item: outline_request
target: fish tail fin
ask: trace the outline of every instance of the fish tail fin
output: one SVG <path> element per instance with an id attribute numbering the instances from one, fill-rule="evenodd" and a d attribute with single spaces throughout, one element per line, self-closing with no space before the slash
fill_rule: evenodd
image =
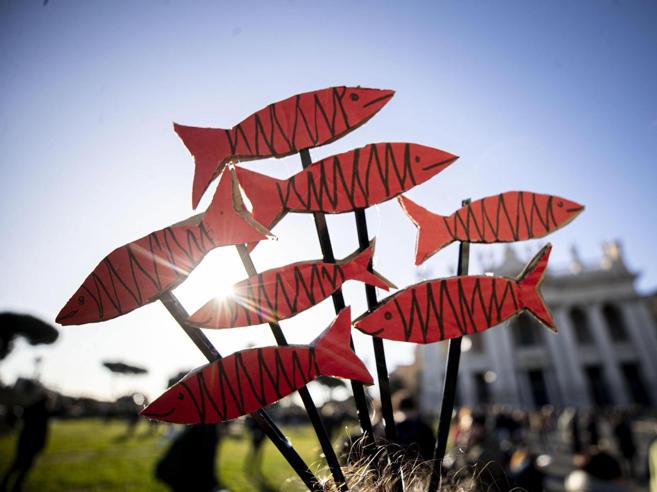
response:
<path id="1" fill-rule="evenodd" d="M 346 278 L 360 281 L 373 286 L 378 287 L 387 291 L 391 288 L 396 289 L 395 285 L 383 276 L 374 270 L 370 271 L 368 269 L 371 264 L 375 246 L 375 239 L 373 239 L 367 248 L 361 251 L 357 251 L 337 263 L 343 267 Z"/>
<path id="2" fill-rule="evenodd" d="M 192 127 L 174 123 L 174 130 L 192 155 L 195 162 L 192 197 L 192 207 L 196 208 L 201 198 L 211 182 L 220 174 L 231 155 L 231 147 L 227 134 L 227 130 L 221 129 Z"/>
<path id="3" fill-rule="evenodd" d="M 431 212 L 409 199 L 400 195 L 397 199 L 402 208 L 418 229 L 415 264 L 420 265 L 438 251 L 454 241 L 454 237 L 447 226 L 443 216 Z"/>
<path id="4" fill-rule="evenodd" d="M 235 170 L 239 184 L 251 206 L 250 212 L 254 219 L 268 229 L 272 229 L 288 212 L 281 197 L 281 193 L 285 188 L 286 180 L 281 180 L 247 169 L 240 167 L 236 167 Z M 252 251 L 258 243 L 254 242 L 247 245 L 248 250 Z"/>
<path id="5" fill-rule="evenodd" d="M 554 332 L 558 331 L 551 314 L 548 309 L 540 292 L 540 287 L 543 281 L 552 247 L 549 243 L 539 251 L 519 276 L 517 281 L 520 291 L 520 304 L 541 322 Z"/>
<path id="6" fill-rule="evenodd" d="M 245 206 L 234 169 L 232 165 L 226 168 L 223 172 L 211 203 L 202 220 L 203 225 L 206 229 L 209 235 L 214 241 L 216 246 L 222 246 L 240 244 L 275 238 L 268 229 L 254 219 Z"/>
<path id="7" fill-rule="evenodd" d="M 353 351 L 350 345 L 351 321 L 351 308 L 346 306 L 338 315 L 328 328 L 317 338 L 313 341 L 312 345 L 315 349 L 317 364 L 321 375 L 331 376 L 360 381 L 366 384 L 373 384 L 373 378 L 364 364 Z"/>

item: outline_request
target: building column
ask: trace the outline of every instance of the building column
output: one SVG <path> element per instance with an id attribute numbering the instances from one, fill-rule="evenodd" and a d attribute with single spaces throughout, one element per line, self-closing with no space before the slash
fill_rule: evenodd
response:
<path id="1" fill-rule="evenodd" d="M 566 326 L 567 321 L 567 315 L 564 309 L 559 309 L 553 312 L 553 316 L 560 332 L 555 335 L 551 333 L 547 333 L 544 337 L 546 341 L 552 369 L 559 387 L 558 401 L 554 404 L 574 404 L 576 400 L 576 393 L 572 379 L 576 369 L 572 368 L 572 363 L 568 359 L 568 351 L 564 347 L 564 340 L 560 340 L 565 336 L 565 331 L 570 331 L 570 327 Z M 582 375 L 581 386 L 585 389 L 584 381 Z"/>
<path id="2" fill-rule="evenodd" d="M 553 366 L 548 366 L 543 369 L 543 373 L 545 380 L 548 398 L 551 405 L 558 406 L 562 406 L 566 404 L 564 396 L 564 387 L 561 383 Z"/>
<path id="3" fill-rule="evenodd" d="M 581 407 L 590 405 L 591 401 L 588 382 L 577 356 L 578 348 L 574 335 L 573 329 L 568 313 L 571 307 L 564 307 L 556 312 L 554 318 L 559 332 L 554 336 L 548 334 L 547 339 L 558 381 L 563 389 L 564 404 Z"/>
<path id="4" fill-rule="evenodd" d="M 444 375 L 445 358 L 442 353 L 441 344 L 436 343 L 419 346 L 418 356 L 420 356 L 422 361 L 422 368 L 420 382 L 420 409 L 423 415 L 432 416 L 439 416 L 442 398 Z"/>
<path id="5" fill-rule="evenodd" d="M 623 317 L 629 332 L 628 334 L 632 342 L 633 347 L 637 354 L 639 359 L 642 374 L 647 390 L 650 394 L 653 404 L 657 404 L 657 330 L 655 322 L 649 314 L 643 300 L 638 299 L 629 303 L 623 303 L 621 307 Z"/>
<path id="6" fill-rule="evenodd" d="M 474 382 L 473 372 L 467 369 L 465 370 L 459 370 L 457 391 L 459 391 L 462 399 L 462 404 L 465 406 L 473 407 L 478 404 L 476 390 Z"/>
<path id="7" fill-rule="evenodd" d="M 629 405 L 630 399 L 620 371 L 614 347 L 609 335 L 608 329 L 602 315 L 602 307 L 600 303 L 589 305 L 586 309 L 592 326 L 592 330 L 596 345 L 601 355 L 601 360 L 603 361 L 605 374 L 612 393 L 613 403 L 617 405 Z"/>
<path id="8" fill-rule="evenodd" d="M 492 362 L 492 370 L 495 371 L 497 378 L 493 387 L 495 402 L 497 403 L 516 406 L 522 405 L 516 362 L 510 328 L 510 324 L 507 320 L 503 325 L 484 333 L 486 351 Z"/>

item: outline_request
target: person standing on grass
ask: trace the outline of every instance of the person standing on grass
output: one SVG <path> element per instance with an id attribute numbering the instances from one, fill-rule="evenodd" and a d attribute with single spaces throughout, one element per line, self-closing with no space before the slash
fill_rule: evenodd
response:
<path id="1" fill-rule="evenodd" d="M 244 460 L 243 471 L 249 480 L 258 482 L 262 481 L 263 474 L 262 469 L 262 462 L 264 446 L 266 437 L 263 431 L 257 425 L 255 421 L 251 416 L 247 416 L 244 422 L 244 426 L 248 432 L 250 439 L 250 447 L 247 455 Z"/>
<path id="2" fill-rule="evenodd" d="M 198 424 L 188 426 L 178 435 L 170 447 L 156 465 L 155 477 L 168 486 L 174 492 L 211 492 L 221 488 L 220 481 L 216 473 L 217 449 L 220 439 L 220 432 L 218 426 L 214 424 Z"/>
<path id="3" fill-rule="evenodd" d="M 26 391 L 29 403 L 24 407 L 22 416 L 23 424 L 18 440 L 15 459 L 0 484 L 0 492 L 8 491 L 17 492 L 22 490 L 23 483 L 28 473 L 33 466 L 37 456 L 43 449 L 46 443 L 50 413 L 48 407 L 48 399 L 45 389 L 37 383 L 28 380 Z"/>

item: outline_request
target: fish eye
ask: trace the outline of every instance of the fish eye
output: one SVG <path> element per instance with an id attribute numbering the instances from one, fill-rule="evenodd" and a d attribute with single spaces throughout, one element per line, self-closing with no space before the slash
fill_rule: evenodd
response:
<path id="1" fill-rule="evenodd" d="M 415 157 L 415 162 L 418 163 L 419 163 L 421 159 L 419 155 L 418 155 L 416 156 Z"/>
<path id="2" fill-rule="evenodd" d="M 177 398 L 179 400 L 183 400 L 184 398 L 184 394 L 181 392 L 179 392 Z"/>
<path id="3" fill-rule="evenodd" d="M 391 320 L 393 317 L 392 313 L 388 312 L 385 312 L 384 314 L 384 318 L 387 320 Z"/>
<path id="4" fill-rule="evenodd" d="M 355 102 L 359 100 L 359 95 L 355 93 L 351 93 L 349 97 L 350 97 L 351 100 Z"/>
<path id="5" fill-rule="evenodd" d="M 558 200 L 557 205 L 559 208 L 563 207 L 564 204 L 563 201 L 559 201 Z"/>
<path id="6" fill-rule="evenodd" d="M 78 303 L 79 305 L 83 305 L 85 302 L 85 297 L 82 295 L 78 297 Z"/>

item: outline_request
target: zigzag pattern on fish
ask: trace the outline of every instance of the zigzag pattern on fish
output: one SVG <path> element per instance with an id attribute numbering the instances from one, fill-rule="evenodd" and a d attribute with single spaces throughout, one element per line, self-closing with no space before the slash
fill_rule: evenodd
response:
<path id="1" fill-rule="evenodd" d="M 393 95 L 394 91 L 353 87 L 333 87 L 297 95 L 271 104 L 257 111 L 229 129 L 192 127 L 175 123 L 173 128 L 194 157 L 195 165 L 192 202 L 194 209 L 210 183 L 229 161 L 258 159 L 268 157 L 283 157 L 303 150 L 332 142 L 365 123 L 385 105 Z"/>
<path id="2" fill-rule="evenodd" d="M 198 368 L 173 385 L 141 411 L 141 415 L 169 422 L 191 424 L 203 422 L 216 423 L 236 418 L 243 414 L 253 412 L 301 388 L 320 375 L 324 375 L 357 380 L 367 384 L 373 383 L 371 374 L 350 347 L 351 317 L 349 308 L 345 308 L 338 315 L 331 325 L 308 345 L 296 345 L 247 349 L 217 360 Z"/>
<path id="3" fill-rule="evenodd" d="M 485 239 L 488 233 L 492 233 L 495 242 L 503 240 L 498 233 L 507 224 L 515 241 L 519 240 L 525 237 L 532 237 L 544 235 L 553 228 L 557 228 L 559 224 L 555 217 L 552 203 L 555 197 L 549 196 L 542 211 L 537 201 L 537 194 L 518 192 L 516 196 L 516 203 L 510 206 L 517 206 L 517 212 L 513 218 L 508 211 L 504 194 L 499 195 L 478 201 L 461 209 L 452 215 L 443 218 L 445 225 L 454 238 L 459 237 L 459 227 L 472 242 Z M 483 219 L 481 224 L 474 210 L 475 205 L 479 205 Z M 486 208 L 486 202 L 494 203 L 494 209 Z M 530 197 L 530 203 L 526 203 L 526 197 Z M 465 220 L 462 214 L 466 215 Z"/>
<path id="4" fill-rule="evenodd" d="M 337 136 L 336 119 L 341 116 L 347 128 L 351 126 L 348 120 L 348 116 L 342 102 L 347 91 L 347 87 L 333 87 L 331 91 L 332 108 L 325 108 L 316 94 L 304 95 L 300 94 L 295 96 L 293 127 L 286 130 L 281 123 L 277 113 L 278 103 L 273 103 L 267 106 L 266 110 L 267 120 L 263 121 L 260 114 L 254 114 L 253 136 L 252 141 L 243 129 L 243 123 L 238 124 L 232 129 L 225 130 L 232 154 L 238 154 L 240 150 L 245 148 L 251 156 L 260 156 L 262 150 L 274 155 L 292 153 L 297 152 L 298 129 L 303 129 L 314 146 L 321 140 L 319 126 L 322 122 L 333 136 Z M 313 97 L 312 115 L 306 115 L 302 109 L 302 96 Z M 277 149 L 277 143 L 284 144 Z M 269 134 L 265 129 L 268 125 Z"/>
<path id="5" fill-rule="evenodd" d="M 273 295 L 268 294 L 269 285 L 264 282 L 262 274 L 258 274 L 255 293 L 253 283 L 247 284 L 247 291 L 235 293 L 241 302 L 227 306 L 230 310 L 232 323 L 235 323 L 241 312 L 246 316 L 250 324 L 258 324 L 269 320 L 262 316 L 262 312 L 278 313 L 283 301 L 288 311 L 294 313 L 298 311 L 297 305 L 304 296 L 313 305 L 326 298 L 340 286 L 346 279 L 343 267 L 337 264 L 315 264 L 310 266 L 310 279 L 308 283 L 304 278 L 304 270 L 308 268 L 294 266 L 293 271 L 294 284 L 291 293 L 286 285 L 285 278 L 280 272 L 275 275 L 274 290 Z M 320 295 L 315 295 L 315 288 L 319 288 Z M 325 279 L 328 283 L 324 285 Z"/>
<path id="6" fill-rule="evenodd" d="M 207 423 L 206 399 L 221 421 L 233 418 L 229 407 L 233 404 L 240 414 L 248 413 L 245 403 L 245 391 L 249 391 L 259 404 L 264 408 L 271 400 L 267 398 L 267 393 L 273 390 L 278 400 L 300 387 L 320 374 L 316 359 L 314 346 L 304 347 L 303 352 L 309 354 L 305 370 L 298 349 L 289 347 L 291 362 L 291 372 L 286 369 L 286 362 L 282 356 L 283 349 L 274 353 L 275 361 L 274 367 L 270 368 L 266 362 L 264 356 L 265 349 L 254 349 L 257 353 L 257 376 L 253 377 L 243 359 L 242 353 L 237 353 L 227 362 L 235 364 L 233 368 L 237 377 L 235 384 L 231 384 L 227 375 L 224 359 L 215 362 L 218 391 L 218 399 L 213 397 L 202 370 L 193 376 L 198 382 L 199 394 L 198 399 L 187 380 L 179 383 L 185 388 L 199 415 L 200 423 Z"/>
<path id="7" fill-rule="evenodd" d="M 402 324 L 406 341 L 410 340 L 416 325 L 426 343 L 429 327 L 433 319 L 437 322 L 442 340 L 445 336 L 444 323 L 445 317 L 455 321 L 462 336 L 478 332 L 474 319 L 478 310 L 483 313 L 489 327 L 502 321 L 502 311 L 506 302 L 512 302 L 514 310 L 520 309 L 512 281 L 492 278 L 477 278 L 469 299 L 463 288 L 461 278 L 457 278 L 458 288 L 458 297 L 454 300 L 450 294 L 447 281 L 440 283 L 438 297 L 434 295 L 432 282 L 427 282 L 425 288 L 427 297 L 426 304 L 422 306 L 417 298 L 418 290 L 411 291 L 411 307 L 406 317 L 406 310 L 397 299 L 392 299 Z M 482 290 L 482 280 L 492 281 L 492 293 L 489 299 L 485 299 Z M 498 300 L 498 289 L 496 284 L 504 284 Z M 444 310 L 449 306 L 449 311 Z M 378 333 L 372 333 L 373 337 Z"/>
<path id="8" fill-rule="evenodd" d="M 152 233 L 140 240 L 148 244 L 142 253 L 129 244 L 120 248 L 103 260 L 108 278 L 105 282 L 95 270 L 90 276 L 94 282 L 94 291 L 83 284 L 84 290 L 97 306 L 99 318 L 104 319 L 105 308 L 104 297 L 120 315 L 124 313 L 117 289 L 119 285 L 125 289 L 138 306 L 151 299 L 145 295 L 137 277 L 144 277 L 154 289 L 156 294 L 173 288 L 187 278 L 189 272 L 215 245 L 202 222 L 196 226 L 172 226 Z M 120 255 L 124 251 L 128 257 L 129 271 L 122 276 L 109 257 L 113 255 Z M 161 264 L 166 265 L 166 272 L 176 271 L 176 279 L 164 286 L 160 277 Z M 189 260 L 180 264 L 180 258 Z"/>
<path id="9" fill-rule="evenodd" d="M 366 166 L 359 164 L 361 156 L 361 149 L 354 149 L 353 156 L 352 175 L 349 180 L 345 175 L 344 170 L 337 156 L 321 162 L 319 176 L 310 173 L 293 176 L 286 181 L 277 183 L 278 192 L 281 202 L 289 210 L 299 210 L 298 205 L 294 204 L 292 196 L 302 204 L 305 210 L 320 210 L 328 208 L 336 208 L 341 196 L 346 196 L 352 209 L 369 207 L 372 203 L 370 199 L 370 187 L 376 188 L 378 183 L 371 180 L 372 171 L 377 176 L 387 195 L 391 194 L 391 188 L 397 188 L 404 189 L 414 187 L 417 183 L 413 170 L 410 155 L 410 146 L 406 144 L 404 154 L 404 159 L 400 168 L 394 155 L 392 144 L 386 143 L 383 159 L 380 155 L 376 145 L 369 146 L 371 150 Z M 307 175 L 307 182 L 297 184 L 297 176 L 301 178 Z M 297 188 L 307 186 L 307 191 L 304 196 Z M 332 174 L 332 180 L 328 179 Z"/>

